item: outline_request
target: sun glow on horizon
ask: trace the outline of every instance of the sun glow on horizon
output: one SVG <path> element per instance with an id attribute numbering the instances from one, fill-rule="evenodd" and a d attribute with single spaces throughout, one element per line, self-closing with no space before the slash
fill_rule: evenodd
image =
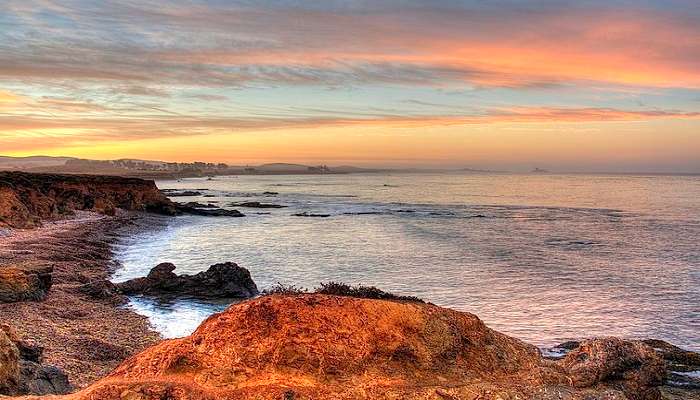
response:
<path id="1" fill-rule="evenodd" d="M 219 3 L 211 1 L 134 4 L 104 4 L 86 0 L 46 2 L 9 0 L 0 19 L 0 57 L 0 154 L 20 156 L 40 154 L 96 158 L 141 158 L 177 161 L 212 161 L 239 164 L 270 162 L 350 164 L 369 166 L 480 166 L 492 168 L 538 165 L 576 169 L 700 171 L 700 13 L 692 2 L 593 2 L 573 6 L 566 3 L 489 5 L 471 1 L 402 5 L 390 1 L 347 5 L 298 2 Z"/>

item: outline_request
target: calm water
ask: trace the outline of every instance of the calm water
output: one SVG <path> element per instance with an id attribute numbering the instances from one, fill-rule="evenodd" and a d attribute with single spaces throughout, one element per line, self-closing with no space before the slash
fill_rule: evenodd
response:
<path id="1" fill-rule="evenodd" d="M 197 189 L 212 197 L 179 197 L 177 201 L 213 202 L 228 209 L 230 202 L 255 201 L 283 204 L 290 208 L 268 210 L 242 209 L 247 218 L 215 218 L 186 216 L 170 219 L 166 226 L 139 235 L 117 248 L 123 268 L 113 277 L 117 281 L 145 275 L 157 262 L 175 262 L 178 273 L 196 273 L 217 262 L 233 261 L 249 269 L 260 290 L 279 282 L 310 288 L 329 280 L 371 285 L 397 293 L 415 295 L 437 304 L 477 314 L 491 327 L 544 347 L 569 339 L 605 335 L 660 338 L 700 351 L 700 177 L 660 176 L 507 175 L 489 174 L 393 175 L 253 176 L 157 182 L 160 188 Z M 165 305 L 137 298 L 130 303 L 168 337 L 188 334 L 209 314 L 226 306 L 185 301 Z M 328 218 L 295 217 L 290 214 L 301 212 L 331 214 Z M 262 196 L 267 191 L 280 192 L 275 196 Z"/>

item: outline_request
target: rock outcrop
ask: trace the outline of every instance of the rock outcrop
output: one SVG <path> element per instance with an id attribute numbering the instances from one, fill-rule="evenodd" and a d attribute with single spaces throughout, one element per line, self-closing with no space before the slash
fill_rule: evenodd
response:
<path id="1" fill-rule="evenodd" d="M 661 399 L 658 387 L 662 385 L 666 371 L 663 359 L 650 347 L 639 341 L 627 341 L 612 337 L 583 341 L 567 355 L 561 362 L 571 378 L 574 386 L 580 388 L 607 386 L 620 390 L 630 399 Z"/>
<path id="2" fill-rule="evenodd" d="M 43 299 L 48 291 L 52 284 L 52 278 L 53 266 L 49 265 L 19 264 L 14 266 L 7 266 L 0 268 L 0 303 L 7 303 L 20 301 L 37 300 Z"/>
<path id="3" fill-rule="evenodd" d="M 366 299 L 315 294 L 266 296 L 234 305 L 208 319 L 189 337 L 164 341 L 125 361 L 107 377 L 69 398 L 78 400 L 99 399 L 243 399 L 570 399 L 649 400 L 658 398 L 658 366 L 652 350 L 642 344 L 606 339 L 588 342 L 567 360 L 558 362 L 543 359 L 537 348 L 487 328 L 476 316 L 423 303 Z"/>
<path id="4" fill-rule="evenodd" d="M 258 294 L 258 290 L 250 275 L 248 270 L 233 263 L 228 262 L 211 265 L 208 270 L 194 275 L 178 275 L 173 272 L 176 268 L 172 263 L 162 263 L 153 268 L 146 277 L 133 279 L 128 281 L 116 284 L 117 291 L 127 295 L 139 294 L 160 297 L 186 297 L 210 299 L 217 298 L 249 298 Z"/>
<path id="5" fill-rule="evenodd" d="M 251 201 L 253 202 L 231 203 L 230 205 L 235 207 L 254 208 L 260 208 L 264 209 L 273 208 L 285 208 L 288 206 L 283 205 L 268 203 L 263 203 L 255 201 Z"/>
<path id="6" fill-rule="evenodd" d="M 113 215 L 117 209 L 147 211 L 170 215 L 175 215 L 177 211 L 173 203 L 160 192 L 153 181 L 131 178 L 108 176 L 40 174 L 17 172 L 0 172 L 0 225 L 16 228 L 31 228 L 40 224 L 41 220 L 57 218 L 77 210 L 88 210 Z"/>
<path id="7" fill-rule="evenodd" d="M 34 343 L 30 343 L 19 340 L 13 330 L 8 325 L 0 325 L 0 395 L 21 395 L 30 394 L 34 395 L 63 394 L 71 392 L 73 389 L 69 382 L 66 374 L 59 368 L 49 365 L 42 365 L 42 359 L 43 349 Z"/>

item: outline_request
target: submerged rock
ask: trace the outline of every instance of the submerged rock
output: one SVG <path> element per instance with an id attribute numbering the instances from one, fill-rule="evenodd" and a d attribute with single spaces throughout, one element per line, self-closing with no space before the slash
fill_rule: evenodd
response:
<path id="1" fill-rule="evenodd" d="M 258 294 L 258 290 L 250 275 L 248 270 L 233 263 L 228 262 L 211 265 L 208 270 L 194 275 L 178 275 L 173 272 L 176 268 L 172 263 L 162 263 L 153 268 L 146 277 L 133 279 L 128 281 L 116 284 L 117 289 L 122 293 L 128 295 L 140 294 L 159 297 L 187 297 L 211 299 L 216 298 L 249 298 Z"/>
<path id="2" fill-rule="evenodd" d="M 207 203 L 192 202 L 188 202 L 183 204 L 179 204 L 179 206 L 183 207 L 194 208 L 217 208 L 217 206 L 213 204 Z"/>
<path id="3" fill-rule="evenodd" d="M 189 197 L 198 196 L 202 195 L 202 192 L 198 191 L 184 190 L 186 191 L 168 191 L 164 193 L 166 193 L 168 197 Z"/>
<path id="4" fill-rule="evenodd" d="M 293 214 L 293 216 L 300 217 L 312 217 L 323 218 L 330 217 L 330 214 L 320 214 L 305 212 L 300 212 L 302 213 L 297 213 Z"/>
<path id="5" fill-rule="evenodd" d="M 19 265 L 17 266 L 5 266 L 0 269 L 0 303 L 4 303 L 34 300 L 34 301 L 43 299 L 46 295 L 52 284 L 52 277 L 53 267 L 49 265 Z"/>
<path id="6" fill-rule="evenodd" d="M 251 208 L 286 208 L 287 206 L 275 204 L 263 203 L 255 201 L 251 202 L 233 203 L 229 204 L 232 206 Z"/>
<path id="7" fill-rule="evenodd" d="M 219 208 L 201 208 L 190 206 L 186 204 L 177 204 L 177 210 L 179 214 L 186 214 L 204 216 L 210 216 L 217 217 L 221 216 L 232 217 L 244 217 L 246 215 L 237 210 L 230 210 Z"/>

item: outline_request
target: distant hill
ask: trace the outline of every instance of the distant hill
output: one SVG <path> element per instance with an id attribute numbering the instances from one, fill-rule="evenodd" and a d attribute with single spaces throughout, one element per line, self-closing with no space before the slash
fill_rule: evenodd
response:
<path id="1" fill-rule="evenodd" d="M 73 160 L 76 158 L 68 157 L 35 156 L 21 157 L 0 156 L 0 170 L 24 170 L 43 167 L 61 166 L 65 165 L 68 160 Z"/>
<path id="2" fill-rule="evenodd" d="M 374 169 L 368 169 L 350 166 L 330 167 L 323 165 L 306 165 L 290 163 L 271 163 L 254 166 L 233 166 L 222 163 L 212 163 L 200 162 L 182 163 L 153 160 L 128 159 L 106 160 L 93 160 L 70 157 L 61 157 L 41 156 L 19 157 L 0 156 L 0 170 L 15 170 L 31 172 L 44 172 L 131 176 L 160 179 L 220 175 L 258 174 L 339 174 L 381 171 Z"/>

